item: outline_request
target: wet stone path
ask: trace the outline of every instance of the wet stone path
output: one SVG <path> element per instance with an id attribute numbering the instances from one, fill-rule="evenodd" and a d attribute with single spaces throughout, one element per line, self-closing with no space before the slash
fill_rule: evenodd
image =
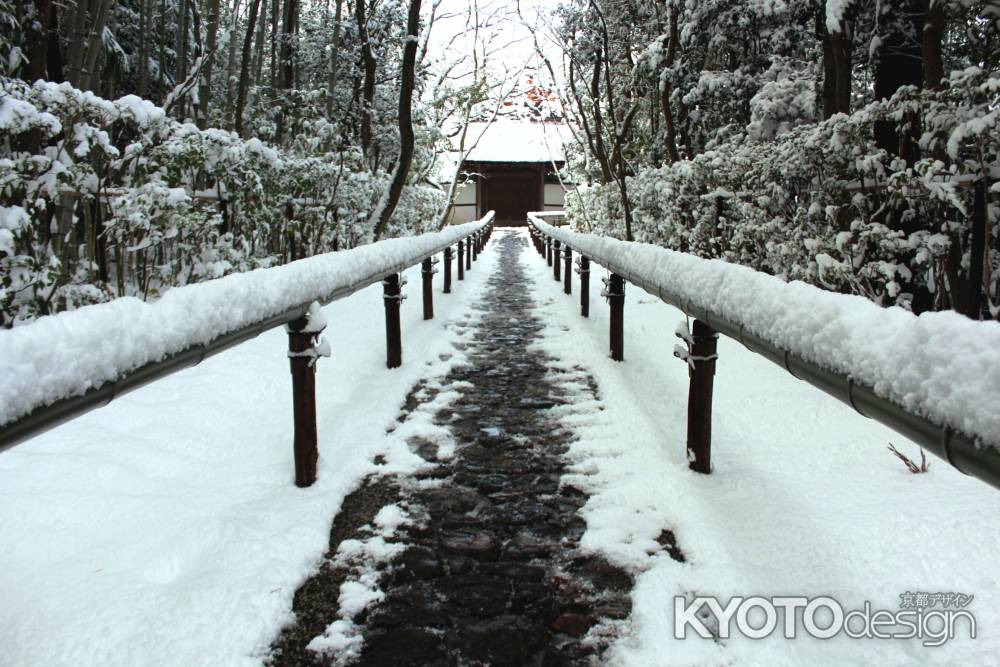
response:
<path id="1" fill-rule="evenodd" d="M 407 399 L 400 425 L 441 393 L 457 388 L 461 395 L 433 413 L 433 422 L 448 431 L 454 452 L 442 452 L 436 439 L 415 437 L 407 441 L 413 451 L 435 465 L 411 476 L 374 476 L 347 498 L 332 527 L 330 554 L 320 570 L 297 591 L 293 608 L 297 623 L 286 628 L 272 646 L 270 665 L 556 665 L 599 664 L 601 653 L 629 615 L 632 577 L 599 558 L 579 553 L 578 544 L 586 526 L 577 512 L 587 499 L 581 491 L 560 482 L 567 465 L 564 457 L 573 434 L 548 412 L 579 394 L 561 388 L 550 359 L 533 347 L 544 327 L 535 314 L 518 256 L 528 247 L 523 235 L 497 233 L 497 265 L 487 284 L 465 353 L 468 363 L 456 365 L 438 385 L 417 384 Z M 344 554 L 360 544 L 378 564 L 365 570 Z M 597 399 L 596 385 L 589 379 L 590 394 Z M 312 641 L 326 632 L 330 640 Z"/>

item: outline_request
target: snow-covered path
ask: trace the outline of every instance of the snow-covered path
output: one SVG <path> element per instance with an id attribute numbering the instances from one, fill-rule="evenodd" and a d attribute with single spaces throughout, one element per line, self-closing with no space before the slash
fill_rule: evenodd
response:
<path id="1" fill-rule="evenodd" d="M 522 234 L 500 231 L 496 245 L 501 257 L 453 355 L 446 376 L 428 376 L 412 390 L 394 428 L 428 464 L 409 475 L 379 475 L 348 498 L 331 531 L 329 560 L 298 591 L 295 601 L 296 624 L 285 629 L 275 645 L 274 666 L 337 665 L 453 664 L 488 665 L 577 664 L 599 657 L 628 614 L 632 576 L 577 547 L 587 527 L 577 512 L 588 498 L 565 480 L 567 444 L 576 436 L 556 415 L 603 409 L 592 379 L 579 369 L 553 370 L 554 359 L 537 348 L 544 316 L 527 291 L 524 258 L 527 244 Z"/>
<path id="2" fill-rule="evenodd" d="M 885 448 L 889 441 L 913 457 L 916 447 L 723 338 L 716 381 L 712 476 L 692 474 L 683 459 L 687 368 L 670 354 L 680 313 L 632 287 L 626 291 L 624 363 L 607 359 L 607 316 L 594 270 L 590 320 L 577 316 L 577 296 L 565 297 L 542 259 L 525 252 L 521 258 L 538 311 L 545 314 L 541 351 L 554 359 L 552 374 L 593 376 L 604 410 L 586 409 L 588 387 L 578 387 L 580 401 L 552 408 L 553 417 L 575 433 L 566 481 L 591 495 L 580 512 L 588 525 L 580 545 L 636 575 L 630 621 L 605 658 L 618 665 L 738 664 L 993 664 L 1000 649 L 1000 520 L 994 490 L 935 461 L 926 475 L 910 475 Z M 421 322 L 419 298 L 403 303 L 404 367 L 385 371 L 381 292 L 371 288 L 325 308 L 334 357 L 321 361 L 317 378 L 320 446 L 319 483 L 305 491 L 292 486 L 290 396 L 284 332 L 274 331 L 0 455 L 0 665 L 259 665 L 281 627 L 291 622 L 292 594 L 324 556 L 332 516 L 363 477 L 376 470 L 409 472 L 427 464 L 405 444 L 414 435 L 437 432 L 432 422 L 417 419 L 390 433 L 409 392 L 422 378 L 443 376 L 457 361 L 470 314 L 497 259 L 494 241 L 451 296 L 436 296 L 437 321 Z M 899 609 L 901 593 L 922 591 L 972 594 L 978 637 L 969 640 L 965 624 L 943 647 L 926 648 L 917 640 L 782 638 L 780 630 L 764 640 L 672 640 L 675 594 L 720 596 L 832 595 L 848 608 Z M 672 530 L 687 561 L 677 563 L 657 539 Z"/>

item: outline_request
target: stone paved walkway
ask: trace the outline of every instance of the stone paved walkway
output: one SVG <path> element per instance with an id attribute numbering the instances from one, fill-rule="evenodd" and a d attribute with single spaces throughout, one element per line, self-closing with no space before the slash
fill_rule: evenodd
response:
<path id="1" fill-rule="evenodd" d="M 631 576 L 596 557 L 581 555 L 576 548 L 586 526 L 577 512 L 587 499 L 581 491 L 561 483 L 567 445 L 574 435 L 549 414 L 549 409 L 571 400 L 573 393 L 560 390 L 558 373 L 551 371 L 551 360 L 531 347 L 543 327 L 523 286 L 528 279 L 519 264 L 519 255 L 528 247 L 523 235 L 497 232 L 498 262 L 477 308 L 482 311 L 466 353 L 471 363 L 453 368 L 438 390 L 419 385 L 410 393 L 401 422 L 440 391 L 459 386 L 461 397 L 433 416 L 436 423 L 446 426 L 457 445 L 453 456 L 437 461 L 437 442 L 413 439 L 410 446 L 422 457 L 438 464 L 430 471 L 408 478 L 377 477 L 347 498 L 332 527 L 330 560 L 295 593 L 296 624 L 286 629 L 274 644 L 272 662 L 275 666 L 339 664 L 380 665 L 553 665 L 597 663 L 617 624 L 628 617 Z M 305 646 L 338 617 L 340 587 L 353 573 L 332 558 L 343 540 L 372 534 L 367 530 L 381 507 L 398 502 L 420 519 L 402 527 L 387 540 L 401 552 L 378 570 L 378 586 L 385 596 L 353 618 L 364 638 L 359 656 L 347 650 L 317 653 Z"/>

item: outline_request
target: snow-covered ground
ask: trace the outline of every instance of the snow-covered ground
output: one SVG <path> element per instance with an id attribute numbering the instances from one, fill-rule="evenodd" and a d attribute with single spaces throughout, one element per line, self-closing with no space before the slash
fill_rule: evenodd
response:
<path id="1" fill-rule="evenodd" d="M 318 361 L 317 402 L 320 455 L 317 484 L 305 490 L 293 486 L 291 394 L 286 334 L 280 328 L 142 389 L 0 455 L 0 663 L 3 667 L 258 665 L 281 626 L 291 621 L 292 594 L 326 552 L 331 520 L 345 496 L 373 469 L 372 458 L 380 452 L 389 460 L 380 470 L 409 469 L 423 461 L 408 451 L 401 434 L 385 435 L 409 389 L 419 378 L 442 373 L 440 353 L 454 353 L 451 343 L 459 334 L 441 321 L 466 319 L 496 256 L 486 251 L 449 296 L 441 294 L 441 275 L 435 279 L 435 320 L 422 321 L 419 266 L 409 271 L 402 314 L 404 366 L 386 370 L 382 290 L 379 284 L 324 308 L 333 357 Z"/>
<path id="2" fill-rule="evenodd" d="M 607 308 L 599 297 L 601 270 L 594 266 L 590 320 L 578 317 L 578 294 L 565 296 L 543 260 L 528 249 L 521 257 L 537 281 L 530 287 L 549 324 L 543 345 L 562 366 L 596 378 L 601 398 L 559 408 L 563 422 L 577 430 L 572 483 L 594 494 L 583 510 L 589 526 L 583 544 L 638 573 L 630 628 L 606 656 L 612 665 L 831 665 L 994 664 L 999 652 L 1000 523 L 996 491 L 932 458 L 930 473 L 912 476 L 885 447 L 889 443 L 918 458 L 918 448 L 725 338 L 720 341 L 716 385 L 712 476 L 691 473 L 684 458 L 687 370 L 672 354 L 680 313 L 634 287 L 627 288 L 624 363 L 607 358 Z M 319 482 L 308 490 L 294 488 L 291 454 L 291 398 L 285 336 L 279 329 L 143 389 L 0 455 L 0 660 L 4 667 L 82 665 L 259 665 L 279 628 L 290 620 L 291 594 L 326 552 L 330 520 L 380 452 L 388 457 L 387 469 L 409 469 L 418 464 L 398 433 L 386 435 L 408 390 L 419 378 L 443 374 L 462 327 L 441 327 L 442 320 L 464 321 L 496 259 L 488 249 L 450 296 L 436 295 L 436 320 L 420 321 L 419 276 L 412 270 L 403 312 L 404 366 L 385 370 L 381 289 L 373 287 L 325 308 L 333 357 L 318 362 Z M 895 610 L 904 591 L 973 593 L 978 638 L 959 637 L 938 648 L 923 648 L 918 641 L 785 638 L 672 640 L 675 594 L 754 595 L 832 595 L 852 610 L 870 600 L 874 609 Z M 655 542 L 664 527 L 673 530 L 688 562 L 676 563 Z"/>
<path id="3" fill-rule="evenodd" d="M 685 459 L 687 366 L 672 356 L 676 329 L 684 314 L 633 286 L 626 286 L 624 363 L 616 363 L 608 357 L 608 307 L 600 297 L 602 269 L 592 264 L 590 319 L 579 317 L 579 283 L 574 276 L 573 297 L 564 295 L 544 260 L 532 251 L 523 256 L 536 277 L 534 296 L 549 317 L 544 346 L 567 369 L 578 365 L 596 377 L 604 410 L 588 402 L 566 407 L 562 419 L 581 436 L 571 449 L 578 473 L 570 481 L 593 495 L 583 510 L 589 527 L 582 544 L 637 572 L 631 632 L 614 646 L 608 662 L 629 665 L 899 665 L 932 664 L 994 665 L 1000 650 L 1000 523 L 997 491 L 932 457 L 929 473 L 913 475 L 886 448 L 889 443 L 919 461 L 918 447 L 725 337 L 720 338 L 713 408 L 713 475 L 689 472 Z M 938 648 L 924 648 L 918 640 L 837 638 L 820 640 L 802 636 L 801 619 L 797 639 L 784 639 L 780 622 L 774 635 L 762 640 L 733 638 L 719 642 L 699 638 L 689 629 L 686 641 L 674 640 L 674 595 L 716 595 L 723 606 L 733 596 L 827 595 L 838 599 L 848 612 L 871 600 L 873 610 L 899 611 L 902 592 L 952 592 L 976 595 L 967 609 L 977 618 L 977 639 L 970 639 L 963 620 L 957 638 Z M 676 563 L 655 541 L 663 528 L 672 529 L 687 562 Z"/>

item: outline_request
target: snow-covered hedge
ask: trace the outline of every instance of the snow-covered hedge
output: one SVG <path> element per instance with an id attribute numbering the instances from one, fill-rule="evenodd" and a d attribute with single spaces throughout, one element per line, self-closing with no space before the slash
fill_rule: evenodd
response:
<path id="1" fill-rule="evenodd" d="M 0 328 L 50 313 L 120 296 L 156 296 L 167 288 L 370 242 L 367 216 L 391 178 L 387 172 L 369 173 L 357 151 L 330 152 L 331 141 L 318 142 L 310 154 L 308 141 L 295 142 L 296 150 L 283 150 L 220 129 L 201 129 L 172 119 L 154 104 L 131 95 L 112 102 L 63 84 L 40 81 L 30 86 L 18 80 L 0 77 Z M 444 194 L 428 187 L 407 186 L 390 226 L 390 235 L 408 235 L 427 231 L 443 210 Z"/>
<path id="2" fill-rule="evenodd" d="M 975 321 L 955 312 L 927 312 L 918 316 L 899 307 L 882 308 L 862 296 L 837 294 L 797 281 L 790 282 L 722 260 L 709 260 L 643 243 L 631 243 L 554 227 L 536 219 L 537 226 L 549 235 L 590 256 L 623 266 L 655 284 L 663 285 L 686 302 L 745 326 L 746 330 L 809 361 L 870 386 L 879 395 L 921 416 L 1000 446 L 1000 412 L 994 408 L 995 397 L 1000 396 L 1000 322 Z"/>
<path id="3" fill-rule="evenodd" d="M 318 300 L 323 301 L 336 290 L 354 285 L 400 265 L 415 263 L 428 254 L 453 243 L 486 224 L 482 220 L 412 237 L 386 240 L 345 251 L 319 255 L 280 266 L 241 273 L 169 290 L 159 300 L 146 302 L 130 296 L 40 318 L 27 325 L 0 332 L 0 426 L 41 407 L 113 381 L 149 362 L 161 361 L 165 357 Z"/>
<path id="4" fill-rule="evenodd" d="M 627 182 L 632 211 L 634 239 L 709 258 L 720 258 L 789 279 L 801 280 L 831 290 L 862 295 L 878 303 L 928 309 L 962 308 L 968 297 L 973 191 L 968 184 L 988 172 L 995 181 L 1000 163 L 1000 78 L 975 68 L 953 74 L 944 90 L 937 92 L 904 88 L 889 101 L 874 103 L 850 115 L 841 114 L 819 124 L 774 124 L 768 119 L 776 113 L 762 91 L 753 104 L 753 120 L 748 132 L 691 159 L 639 172 Z M 567 210 L 573 226 L 625 239 L 624 220 L 618 186 L 611 184 L 582 189 L 567 198 Z M 922 158 L 911 165 L 875 147 L 872 127 L 877 120 L 918 120 Z M 993 316 L 1000 307 L 1000 257 L 997 238 L 1000 185 L 993 184 L 990 192 L 987 276 Z M 775 86 L 798 86 L 796 80 L 776 77 Z"/>

